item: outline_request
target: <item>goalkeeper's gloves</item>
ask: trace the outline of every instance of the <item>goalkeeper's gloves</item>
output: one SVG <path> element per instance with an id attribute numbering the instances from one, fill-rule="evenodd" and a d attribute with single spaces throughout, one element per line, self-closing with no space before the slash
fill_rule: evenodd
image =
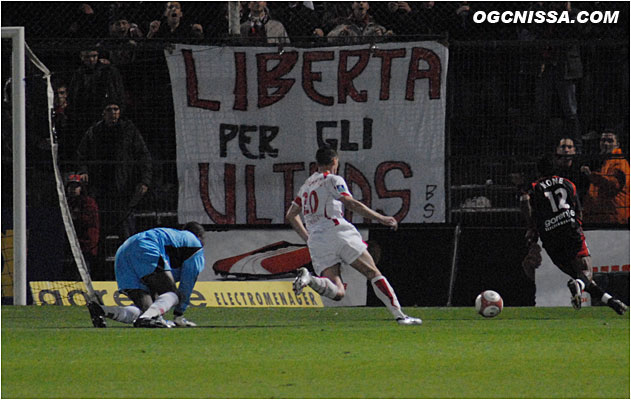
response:
<path id="1" fill-rule="evenodd" d="M 174 319 L 174 323 L 175 323 L 177 327 L 195 327 L 198 325 L 188 320 L 181 315 L 177 315 Z"/>

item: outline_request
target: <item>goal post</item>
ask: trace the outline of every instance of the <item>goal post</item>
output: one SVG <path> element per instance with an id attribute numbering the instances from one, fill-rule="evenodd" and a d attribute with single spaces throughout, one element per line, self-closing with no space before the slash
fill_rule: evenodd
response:
<path id="1" fill-rule="evenodd" d="M 11 39 L 12 45 L 12 107 L 13 123 L 12 127 L 13 155 L 13 262 L 14 269 L 13 276 L 13 305 L 26 305 L 27 298 L 26 283 L 26 146 L 25 65 L 25 44 L 24 27 L 2 27 L 2 39 Z"/>
<path id="2" fill-rule="evenodd" d="M 13 212 L 14 238 L 13 305 L 27 305 L 27 258 L 26 251 L 27 245 L 26 192 L 27 188 L 26 175 L 26 140 L 26 100 L 26 60 L 42 73 L 45 80 L 46 113 L 48 118 L 48 132 L 50 145 L 52 166 L 59 208 L 68 242 L 76 268 L 83 286 L 79 286 L 86 295 L 86 301 L 100 301 L 94 290 L 86 262 L 82 253 L 66 197 L 63 178 L 58 163 L 58 146 L 54 134 L 54 126 L 52 118 L 54 96 L 51 80 L 52 73 L 39 59 L 24 40 L 24 31 L 23 27 L 13 28 L 6 28 L 2 27 L 2 39 L 12 39 L 12 98 L 13 116 Z M 69 282 L 53 282 L 51 288 L 56 289 L 64 289 L 69 284 L 74 288 L 77 283 Z"/>

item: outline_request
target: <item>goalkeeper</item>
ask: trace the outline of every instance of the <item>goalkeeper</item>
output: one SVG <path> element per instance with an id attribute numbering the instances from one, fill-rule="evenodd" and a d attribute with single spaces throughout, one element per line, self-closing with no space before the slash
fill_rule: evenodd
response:
<path id="1" fill-rule="evenodd" d="M 156 228 L 135 234 L 125 241 L 117 251 L 115 261 L 115 270 L 119 291 L 128 296 L 135 305 L 125 307 L 113 306 L 104 306 L 92 301 L 88 303 L 93 325 L 97 327 L 106 327 L 105 317 L 124 323 L 133 323 L 134 327 L 151 328 L 192 327 L 197 325 L 182 316 L 190 302 L 190 297 L 198 276 L 204 267 L 203 237 L 204 229 L 198 222 L 189 222 L 180 230 L 168 228 Z M 164 320 L 162 315 L 174 307 L 174 322 Z M 179 281 L 179 290 L 175 285 Z"/>

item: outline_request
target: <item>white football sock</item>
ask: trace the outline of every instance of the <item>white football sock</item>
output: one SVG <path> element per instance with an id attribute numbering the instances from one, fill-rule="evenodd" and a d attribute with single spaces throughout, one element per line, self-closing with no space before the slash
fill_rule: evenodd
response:
<path id="1" fill-rule="evenodd" d="M 370 280 L 374 291 L 377 296 L 384 304 L 395 318 L 396 319 L 401 318 L 405 318 L 406 316 L 402 311 L 396 295 L 393 289 L 386 278 L 383 276 L 378 276 Z"/>
<path id="2" fill-rule="evenodd" d="M 609 303 L 607 302 L 613 297 L 610 294 L 606 293 L 604 293 L 601 299 L 601 302 L 605 304 Z"/>
<path id="3" fill-rule="evenodd" d="M 579 285 L 582 292 L 583 290 L 584 292 L 586 284 L 580 279 L 576 279 L 576 281 Z"/>
<path id="4" fill-rule="evenodd" d="M 142 313 L 140 309 L 133 305 L 131 306 L 122 307 L 116 306 L 101 306 L 105 312 L 105 316 L 110 319 L 123 323 L 131 324 L 139 317 L 141 313 Z"/>
<path id="5" fill-rule="evenodd" d="M 177 294 L 173 292 L 166 292 L 158 297 L 154 302 L 139 318 L 147 318 L 147 319 L 162 315 L 168 311 L 179 302 Z"/>
<path id="6" fill-rule="evenodd" d="M 319 277 L 311 276 L 311 281 L 309 284 L 310 287 L 315 290 L 319 294 L 331 299 L 334 299 L 339 296 L 338 288 L 330 279 L 323 277 Z"/>

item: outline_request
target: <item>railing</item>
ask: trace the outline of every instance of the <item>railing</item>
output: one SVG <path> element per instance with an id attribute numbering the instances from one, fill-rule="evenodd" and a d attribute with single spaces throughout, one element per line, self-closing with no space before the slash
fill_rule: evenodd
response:
<path id="1" fill-rule="evenodd" d="M 582 77 L 576 79 L 577 131 L 573 131 L 572 118 L 564 114 L 556 93 L 541 93 L 545 82 L 529 68 L 541 61 L 535 56 L 554 46 L 578 44 L 574 42 L 471 41 L 450 43 L 446 132 L 447 138 L 448 222 L 463 222 L 485 226 L 521 224 L 512 175 L 521 174 L 527 180 L 533 178 L 535 161 L 542 154 L 553 151 L 556 139 L 563 134 L 576 135 L 583 143 L 583 158 L 587 161 L 598 153 L 598 135 L 604 127 L 611 127 L 620 132 L 623 152 L 628 157 L 629 86 L 628 81 L 628 41 L 601 40 L 581 42 L 578 48 L 582 65 Z M 175 161 L 175 129 L 169 78 L 164 61 L 163 46 L 155 41 L 139 43 L 137 58 L 129 64 L 120 65 L 126 93 L 123 115 L 133 121 L 143 136 L 153 159 L 153 181 L 149 192 L 140 205 L 139 212 L 172 213 L 177 211 L 177 177 Z M 28 131 L 29 204 L 34 207 L 41 201 L 45 203 L 55 196 L 48 196 L 41 178 L 52 172 L 49 167 L 50 152 L 47 146 L 47 125 L 43 81 L 37 71 L 27 69 Z M 77 52 L 83 46 L 75 40 L 39 40 L 30 43 L 31 48 L 54 71 L 53 80 L 56 87 L 70 82 L 79 62 Z M 74 171 L 74 153 L 84 132 L 69 124 L 56 126 L 64 171 Z M 10 160 L 10 140 L 3 140 L 2 164 Z M 536 109 L 544 97 L 551 107 L 543 114 Z M 11 204 L 10 191 L 3 190 L 3 204 Z"/>

